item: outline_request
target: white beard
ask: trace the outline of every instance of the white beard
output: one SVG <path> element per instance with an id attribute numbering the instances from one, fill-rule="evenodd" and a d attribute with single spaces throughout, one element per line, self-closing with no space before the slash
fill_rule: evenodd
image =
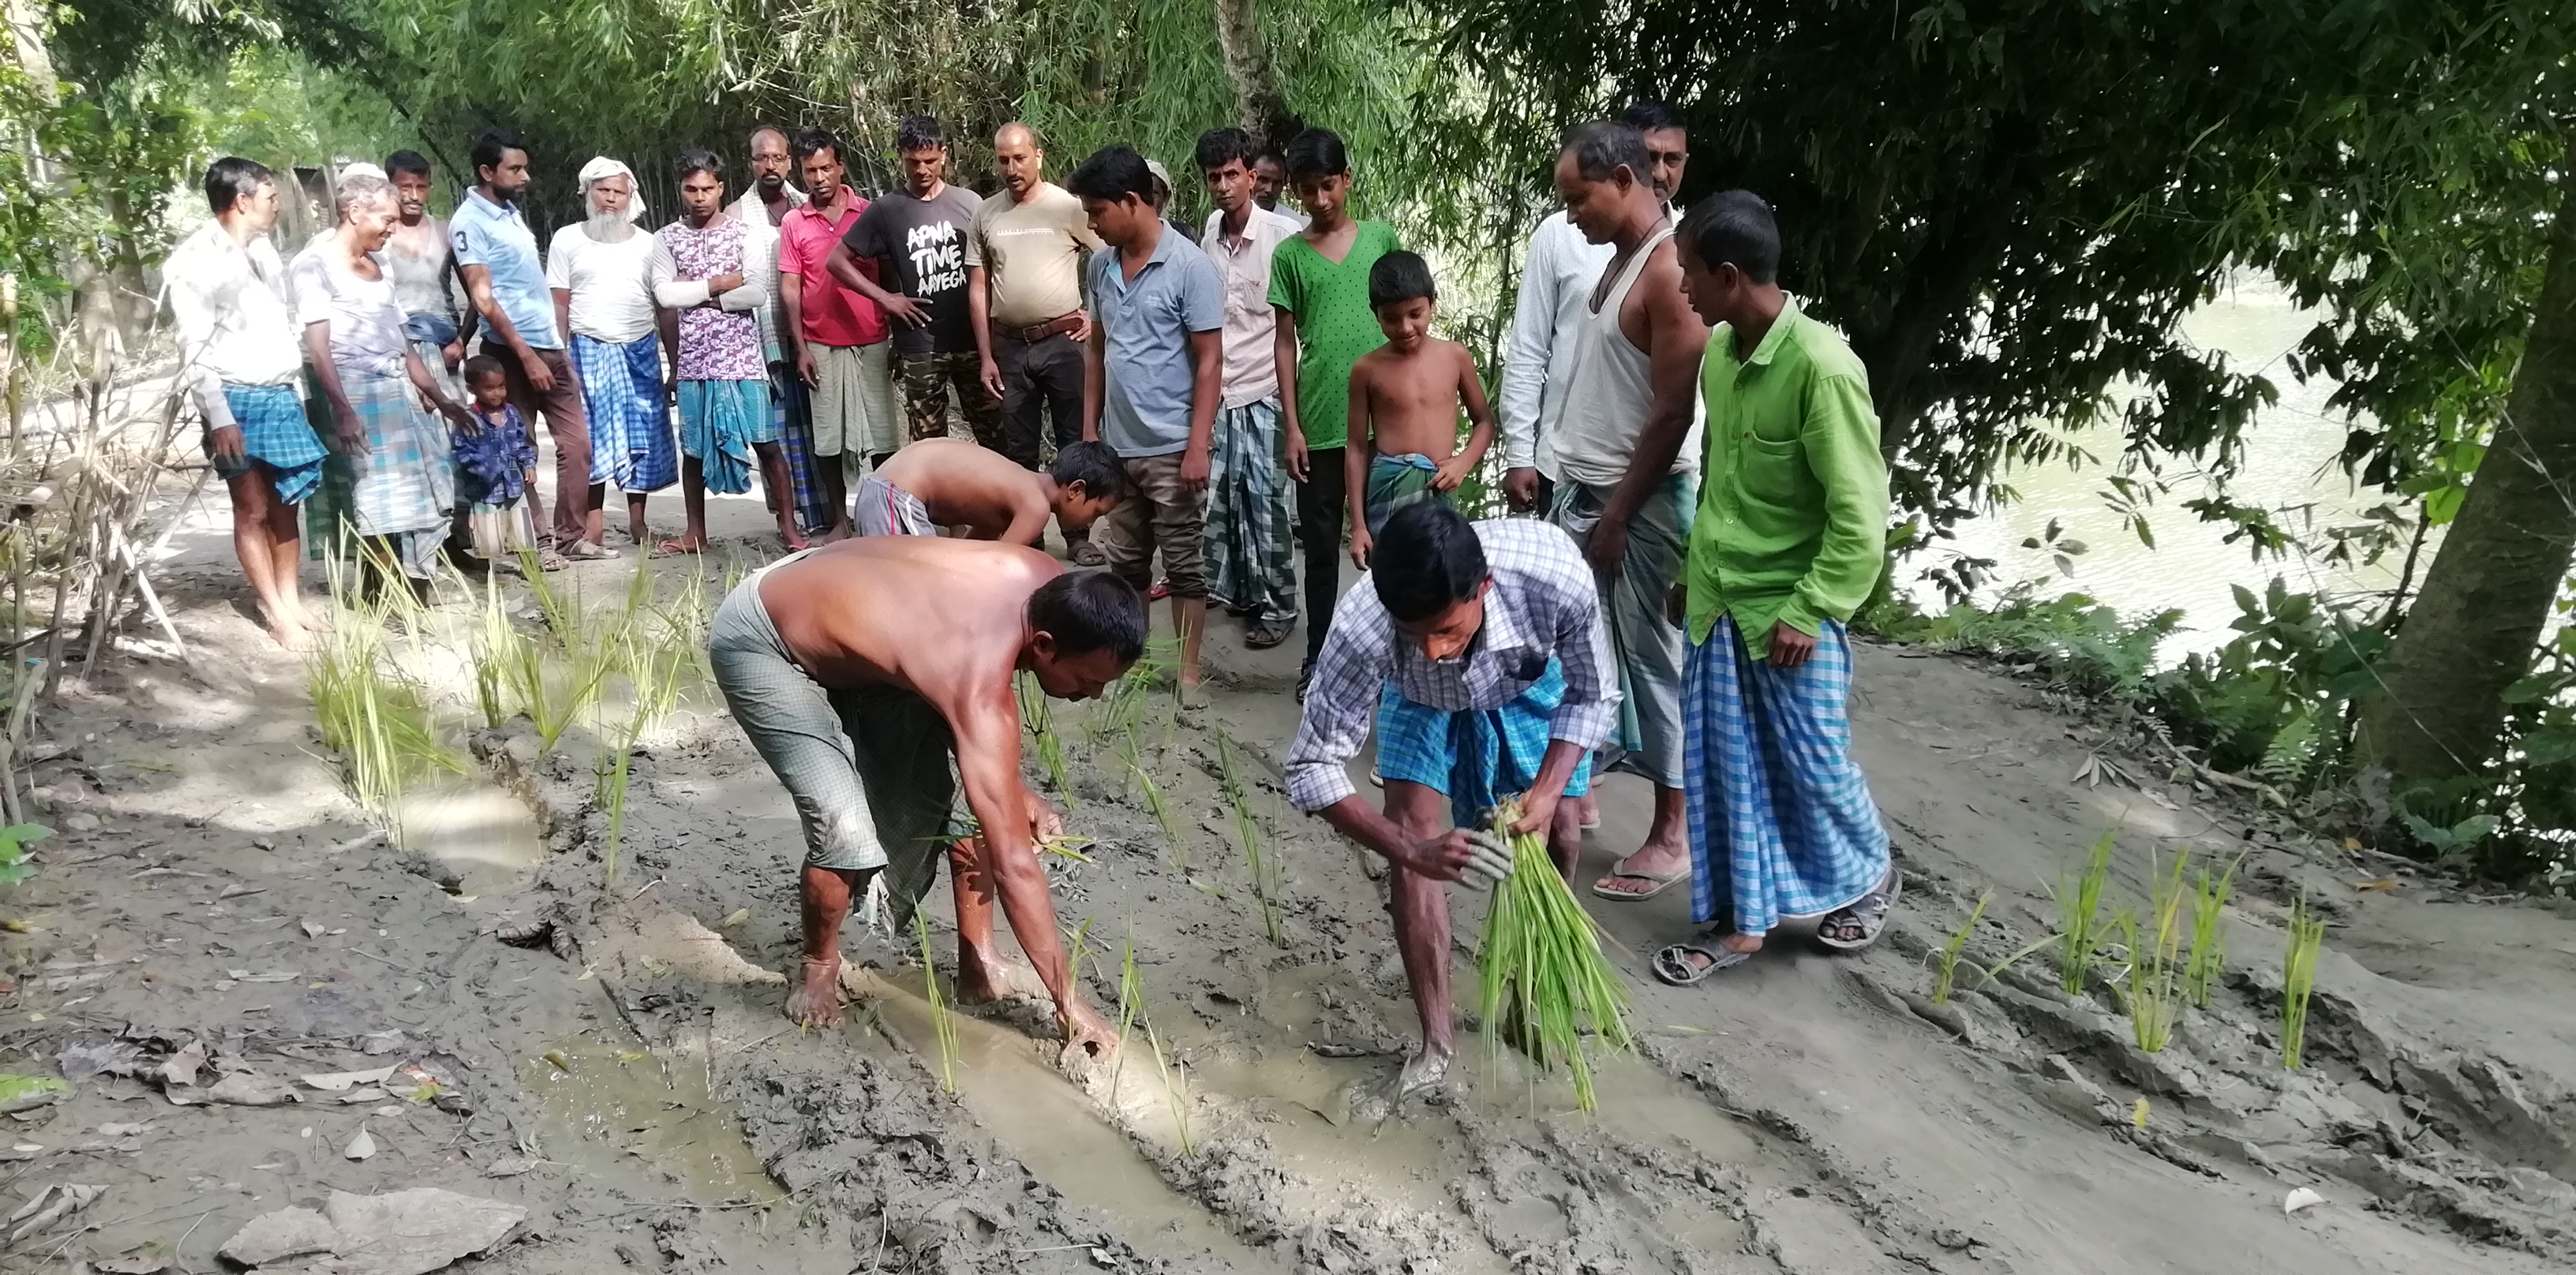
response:
<path id="1" fill-rule="evenodd" d="M 622 242 L 635 233 L 635 227 L 624 212 L 607 213 L 594 211 L 584 222 L 584 233 L 596 242 L 609 243 Z"/>

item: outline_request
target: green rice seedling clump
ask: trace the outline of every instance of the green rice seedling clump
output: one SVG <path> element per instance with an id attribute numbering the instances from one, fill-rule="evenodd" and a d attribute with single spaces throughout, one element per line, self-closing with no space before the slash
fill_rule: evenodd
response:
<path id="1" fill-rule="evenodd" d="M 1991 901 L 1992 894 L 1991 889 L 1981 894 L 1967 919 L 1949 938 L 1936 955 L 1935 980 L 1930 999 L 1935 1004 L 1948 1004 L 1956 988 L 1956 970 L 1967 942 L 1971 939 Z"/>
<path id="2" fill-rule="evenodd" d="M 308 663 L 308 681 L 324 745 L 340 755 L 350 792 L 361 808 L 379 819 L 393 820 L 399 799 L 409 784 L 440 771 L 463 773 L 464 763 L 436 736 L 427 699 L 419 686 L 395 670 L 386 647 L 388 602 L 352 602 L 342 585 L 337 561 L 331 564 L 336 623 L 318 643 Z"/>
<path id="3" fill-rule="evenodd" d="M 2123 933 L 2129 959 L 2121 987 L 2131 1016 L 2135 1041 L 2142 1052 L 2159 1053 L 2168 1045 L 2181 1002 L 2184 882 L 2190 856 L 2187 851 L 2178 854 L 2170 871 L 2157 870 L 2152 879 L 2153 894 L 2147 927 L 2142 931 L 2133 920 L 2127 921 Z"/>
<path id="4" fill-rule="evenodd" d="M 1632 1051 L 1635 1043 L 1623 1016 L 1631 998 L 1623 980 L 1603 951 L 1597 925 L 1581 907 L 1546 850 L 1542 835 L 1511 832 L 1521 813 L 1517 801 L 1506 801 L 1495 811 L 1493 827 L 1511 846 L 1513 870 L 1493 891 L 1481 959 L 1481 1017 L 1489 1048 L 1498 1051 L 1507 1035 L 1545 1071 L 1562 1066 L 1569 1072 L 1580 1109 L 1596 1110 L 1591 1068 L 1581 1046 L 1587 1031 L 1613 1050 Z"/>
<path id="5" fill-rule="evenodd" d="M 2093 846 L 2077 880 L 2070 888 L 2063 880 L 2058 895 L 2062 991 L 2071 996 L 2083 995 L 2087 978 L 2096 961 L 2105 933 L 2101 912 L 2103 892 L 2110 873 L 2117 832 L 2106 832 Z"/>
<path id="6" fill-rule="evenodd" d="M 2284 989 L 2280 1023 L 2282 1058 L 2285 1069 L 2298 1070 L 2303 1062 L 2305 1033 L 2319 954 L 2325 931 L 2325 921 L 2310 909 L 2304 896 L 2294 902 L 2289 922 L 2289 939 L 2284 958 Z"/>
<path id="7" fill-rule="evenodd" d="M 925 976 L 925 994 L 933 1027 L 943 1087 L 951 1095 L 957 1092 L 955 1074 L 959 1052 L 958 1033 L 940 988 L 925 916 L 917 907 L 914 914 Z"/>
<path id="8" fill-rule="evenodd" d="M 2185 997 L 2195 1006 L 2206 1009 L 2226 965 L 2224 909 L 2232 892 L 2232 880 L 2242 861 L 2241 854 L 2214 878 L 2206 864 L 2199 869 L 2194 893 L 2191 950 L 2184 977 Z"/>

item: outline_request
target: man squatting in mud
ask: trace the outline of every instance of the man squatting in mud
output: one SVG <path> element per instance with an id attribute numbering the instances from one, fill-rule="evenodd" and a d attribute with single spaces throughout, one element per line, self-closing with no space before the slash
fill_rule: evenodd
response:
<path id="1" fill-rule="evenodd" d="M 1072 979 L 1035 841 L 1061 832 L 1060 815 L 1022 781 L 1015 672 L 1029 670 L 1048 696 L 1077 700 L 1096 696 L 1142 654 L 1145 605 L 1131 586 L 1105 573 L 1067 573 L 1047 554 L 1020 546 L 938 537 L 869 536 L 791 555 L 743 580 L 718 610 L 710 630 L 710 664 L 733 716 L 792 796 L 809 845 L 800 883 L 804 948 L 785 1010 L 802 1024 L 830 1026 L 841 1018 L 839 930 L 855 899 L 888 898 L 899 926 L 931 886 L 940 845 L 948 845 L 960 939 L 957 985 L 960 1001 L 988 1001 L 1016 991 L 1025 973 L 993 950 L 991 912 L 996 895 L 1057 1011 L 1068 1059 L 1112 1053 L 1116 1033 L 1082 998 Z M 981 838 L 957 838 L 950 829 L 951 805 L 960 781 Z"/>
<path id="2" fill-rule="evenodd" d="M 1545 832 L 1558 869 L 1572 879 L 1582 837 L 1575 801 L 1589 789 L 1584 757 L 1610 737 L 1620 699 L 1609 638 L 1591 568 L 1566 531 L 1534 520 L 1497 519 L 1471 523 L 1443 502 L 1418 501 L 1396 510 L 1378 536 L 1370 572 L 1342 598 L 1316 665 L 1285 771 L 1290 801 L 1391 862 L 1389 909 L 1422 1029 L 1422 1047 L 1398 1073 L 1396 1102 L 1438 1086 L 1455 1054 L 1448 971 L 1449 919 L 1441 882 L 1455 880 L 1483 890 L 1508 874 L 1511 854 L 1487 826 L 1497 799 L 1518 794 L 1524 810 L 1514 832 Z M 1374 714 L 1385 803 L 1383 815 L 1360 798 L 1346 768 L 1366 739 Z M 1454 827 L 1441 827 L 1444 800 Z"/>

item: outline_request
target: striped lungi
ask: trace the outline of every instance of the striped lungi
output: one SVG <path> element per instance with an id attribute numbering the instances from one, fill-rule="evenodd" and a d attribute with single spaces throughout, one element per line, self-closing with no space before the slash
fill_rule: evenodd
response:
<path id="1" fill-rule="evenodd" d="M 291 385 L 225 385 L 222 391 L 227 406 L 244 436 L 245 463 L 256 462 L 266 468 L 280 502 L 289 505 L 304 503 L 323 481 L 323 463 L 329 453 L 307 417 L 303 403 Z M 217 462 L 215 467 L 224 477 L 232 477 L 228 464 Z M 209 439 L 208 456 L 214 453 Z"/>
<path id="2" fill-rule="evenodd" d="M 1842 625 L 1827 621 L 1806 663 L 1787 671 L 1749 658 L 1732 617 L 1721 617 L 1706 641 L 1688 650 L 1682 701 L 1686 746 L 1686 795 L 1692 853 L 1694 916 L 1704 924 L 1728 917 L 1735 932 L 1764 935 L 1782 919 L 1818 916 L 1851 904 L 1876 888 L 1890 864 L 1889 842 L 1863 775 L 1851 756 L 1846 702 L 1852 673 L 1850 649 Z"/>
<path id="3" fill-rule="evenodd" d="M 629 494 L 657 491 L 678 481 L 678 458 L 664 388 L 659 338 L 650 332 L 632 342 L 612 343 L 575 333 L 571 339 L 572 356 L 578 369 L 592 447 L 589 478 L 592 483 L 612 483 Z"/>
<path id="4" fill-rule="evenodd" d="M 1499 798 L 1519 795 L 1535 783 L 1549 742 L 1551 722 L 1567 688 L 1560 663 L 1552 657 L 1543 675 L 1515 699 L 1495 709 L 1454 711 L 1426 707 L 1395 692 L 1391 683 L 1382 694 L 1377 721 L 1379 774 L 1384 780 L 1418 783 L 1450 797 L 1455 827 L 1483 827 Z M 1577 764 L 1563 796 L 1581 796 L 1588 792 L 1589 770 Z"/>
<path id="5" fill-rule="evenodd" d="M 749 492 L 754 461 L 753 444 L 776 442 L 776 423 L 771 416 L 768 381 L 764 380 L 682 380 L 678 392 L 682 446 L 686 454 L 701 461 L 707 491 L 730 494 Z"/>
<path id="6" fill-rule="evenodd" d="M 1209 597 L 1237 610 L 1274 621 L 1294 620 L 1299 610 L 1294 569 L 1291 488 L 1286 480 L 1279 401 L 1275 398 L 1221 410 L 1214 431 L 1205 526 L 1205 554 Z"/>
<path id="7" fill-rule="evenodd" d="M 818 534 L 829 529 L 839 518 L 827 498 L 819 467 L 824 464 L 840 465 L 839 457 L 824 458 L 814 455 L 813 421 L 809 391 L 792 363 L 769 363 L 772 415 L 790 477 L 798 524 L 805 532 Z"/>
<path id="8" fill-rule="evenodd" d="M 406 574 L 425 579 L 432 573 L 455 504 L 454 463 L 448 433 L 418 405 L 417 392 L 406 377 L 376 375 L 338 368 L 342 391 L 366 432 L 368 448 L 364 454 L 334 453 L 330 465 L 345 477 L 345 505 L 315 511 L 326 519 L 336 512 L 354 536 L 396 538 Z M 334 529 L 326 522 L 319 529 L 327 538 Z M 319 412 L 328 416 L 327 398 Z"/>

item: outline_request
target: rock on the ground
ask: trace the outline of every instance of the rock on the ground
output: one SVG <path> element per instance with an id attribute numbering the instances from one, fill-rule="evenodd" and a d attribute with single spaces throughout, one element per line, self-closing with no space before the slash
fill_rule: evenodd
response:
<path id="1" fill-rule="evenodd" d="M 341 1259 L 329 1268 L 337 1275 L 426 1275 L 467 1256 L 487 1253 L 507 1239 L 527 1216 L 524 1208 L 435 1188 L 415 1188 L 370 1197 L 334 1191 L 321 1212 L 303 1207 L 278 1210 L 254 1218 L 219 1249 L 219 1256 L 256 1268 L 291 1258 L 327 1252 Z"/>

